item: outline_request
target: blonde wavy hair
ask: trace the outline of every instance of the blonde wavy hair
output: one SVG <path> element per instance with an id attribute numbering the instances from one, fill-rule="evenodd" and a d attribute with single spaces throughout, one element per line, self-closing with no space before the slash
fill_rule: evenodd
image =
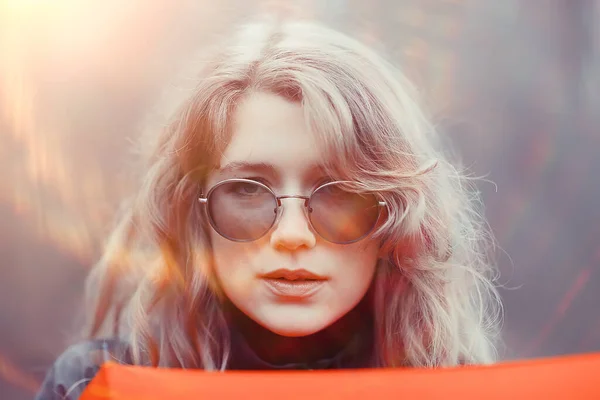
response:
<path id="1" fill-rule="evenodd" d="M 182 103 L 164 129 L 141 138 L 144 171 L 138 192 L 126 202 L 103 256 L 91 271 L 86 284 L 89 321 L 86 327 L 86 336 L 118 335 L 129 344 L 136 364 L 216 370 L 226 370 L 230 346 L 228 328 L 222 315 L 220 292 L 213 279 L 208 226 L 196 198 L 208 172 L 215 167 L 230 137 L 230 116 L 241 98 L 254 90 L 272 93 L 302 103 L 307 123 L 334 160 L 329 167 L 331 175 L 356 182 L 356 189 L 380 193 L 389 206 L 389 219 L 373 234 L 382 240 L 382 253 L 374 279 L 375 367 L 432 367 L 495 362 L 502 314 L 501 302 L 495 287 L 496 270 L 490 262 L 493 241 L 482 214 L 480 198 L 471 178 L 448 161 L 438 133 L 418 105 L 414 88 L 398 70 L 370 49 L 345 35 L 310 22 L 262 22 L 243 26 L 203 64 L 192 95 Z"/>

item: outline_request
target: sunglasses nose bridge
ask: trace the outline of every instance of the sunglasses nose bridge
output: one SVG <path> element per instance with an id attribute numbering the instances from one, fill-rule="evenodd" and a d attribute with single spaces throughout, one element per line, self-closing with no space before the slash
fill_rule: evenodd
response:
<path id="1" fill-rule="evenodd" d="M 274 225 L 279 223 L 284 211 L 282 199 L 296 199 L 303 200 L 302 205 L 303 212 L 306 219 L 308 223 L 312 229 L 312 223 L 309 216 L 310 212 L 309 206 L 310 196 L 292 195 L 286 195 L 282 196 L 276 196 L 277 211 L 276 209 L 277 216 L 275 220 Z"/>
<path id="2" fill-rule="evenodd" d="M 274 224 L 278 224 L 282 218 L 284 210 L 283 209 L 283 202 L 280 200 L 289 199 L 294 199 L 303 200 L 302 205 L 302 210 L 307 221 L 309 226 L 314 229 L 312 222 L 310 219 L 310 213 L 311 211 L 309 207 L 310 196 L 302 196 L 298 195 L 296 196 L 279 196 L 274 198 L 277 200 L 277 214 Z"/>
<path id="3" fill-rule="evenodd" d="M 303 204 L 305 208 L 308 208 L 308 206 L 310 198 L 309 196 L 293 195 L 288 195 L 284 196 L 280 196 L 276 197 L 276 199 L 278 207 L 282 207 L 282 199 L 299 199 L 303 200 Z"/>
<path id="4" fill-rule="evenodd" d="M 277 203 L 276 216 L 272 226 L 276 226 L 281 223 L 285 213 L 285 206 L 283 206 L 282 200 L 286 199 L 291 200 L 291 199 L 302 200 L 301 206 L 302 208 L 302 213 L 306 219 L 306 223 L 310 230 L 314 231 L 314 228 L 310 219 L 310 212 L 308 206 L 310 200 L 310 196 L 301 196 L 281 196 L 275 197 Z M 290 206 L 294 207 L 293 203 L 287 205 Z"/>

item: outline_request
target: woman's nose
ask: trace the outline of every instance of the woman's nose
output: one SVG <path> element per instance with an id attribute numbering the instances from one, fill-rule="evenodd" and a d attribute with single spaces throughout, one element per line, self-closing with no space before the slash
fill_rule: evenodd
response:
<path id="1" fill-rule="evenodd" d="M 311 228 L 304 209 L 304 199 L 281 199 L 282 205 L 281 215 L 271 235 L 270 242 L 273 247 L 277 249 L 297 250 L 303 248 L 311 248 L 315 246 L 316 242 L 316 238 L 314 233 Z"/>

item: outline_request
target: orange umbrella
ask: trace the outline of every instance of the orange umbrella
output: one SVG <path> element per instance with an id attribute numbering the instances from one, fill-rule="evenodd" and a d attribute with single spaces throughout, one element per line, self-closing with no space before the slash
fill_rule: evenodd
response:
<path id="1" fill-rule="evenodd" d="M 250 399 L 325 399 L 342 398 L 346 400 L 355 399 L 397 399 L 401 398 L 478 400 L 483 399 L 600 399 L 600 353 L 503 363 L 491 366 L 474 366 L 440 369 L 388 369 L 309 371 L 251 371 L 207 372 L 200 370 L 169 369 L 119 365 L 114 363 L 105 364 L 84 392 L 80 400 L 156 400 L 173 399 L 184 400 L 237 398 Z"/>

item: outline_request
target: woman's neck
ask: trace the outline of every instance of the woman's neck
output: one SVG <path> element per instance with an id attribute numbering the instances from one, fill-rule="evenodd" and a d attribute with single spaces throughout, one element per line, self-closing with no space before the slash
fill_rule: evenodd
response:
<path id="1" fill-rule="evenodd" d="M 369 340 L 372 327 L 372 314 L 367 295 L 356 307 L 329 327 L 311 335 L 300 337 L 287 337 L 276 334 L 255 322 L 230 303 L 226 304 L 225 310 L 232 332 L 232 340 L 236 340 L 237 336 L 246 343 L 258 358 L 268 364 L 275 366 L 280 366 L 288 364 L 311 364 L 320 360 L 333 358 L 347 348 L 353 340 Z M 235 352 L 232 356 L 234 362 L 236 357 Z"/>

